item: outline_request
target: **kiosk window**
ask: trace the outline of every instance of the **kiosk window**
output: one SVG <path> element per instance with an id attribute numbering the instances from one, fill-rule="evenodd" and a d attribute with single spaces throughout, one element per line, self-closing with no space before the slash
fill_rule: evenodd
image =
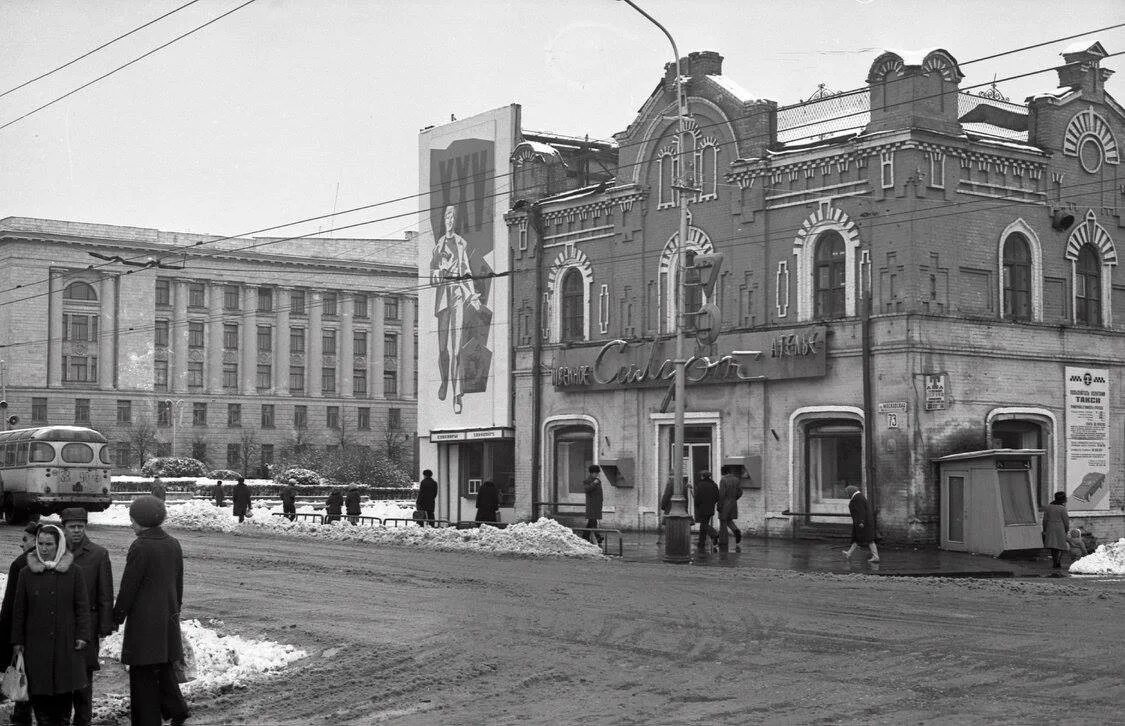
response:
<path id="1" fill-rule="evenodd" d="M 948 480 L 948 537 L 950 541 L 964 542 L 964 478 L 960 476 L 950 476 Z"/>
<path id="2" fill-rule="evenodd" d="M 1006 525 L 1019 524 L 1035 524 L 1036 520 L 1028 478 L 1028 471 L 999 471 L 998 476 L 1004 520 Z"/>

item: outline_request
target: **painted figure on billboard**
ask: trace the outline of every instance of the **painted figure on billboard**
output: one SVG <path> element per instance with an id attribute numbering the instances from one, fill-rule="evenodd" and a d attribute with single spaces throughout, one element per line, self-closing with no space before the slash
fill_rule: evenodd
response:
<path id="1" fill-rule="evenodd" d="M 452 385 L 454 413 L 461 414 L 463 403 L 463 388 L 461 368 L 462 342 L 466 319 L 466 311 L 470 309 L 477 312 L 481 311 L 481 297 L 473 285 L 467 240 L 456 233 L 457 210 L 450 204 L 444 211 L 444 234 L 436 239 L 431 257 L 430 279 L 435 289 L 435 313 L 438 323 L 440 384 L 438 399 L 445 400 Z"/>

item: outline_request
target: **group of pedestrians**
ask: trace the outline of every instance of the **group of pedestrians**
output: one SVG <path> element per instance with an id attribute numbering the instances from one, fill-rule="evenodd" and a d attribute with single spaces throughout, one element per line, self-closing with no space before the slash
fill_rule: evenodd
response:
<path id="1" fill-rule="evenodd" d="M 698 548 L 701 552 L 728 550 L 731 536 L 736 544 L 736 551 L 740 551 L 742 532 L 735 523 L 739 516 L 738 500 L 742 495 L 742 484 L 733 467 L 725 465 L 720 468 L 721 478 L 716 484 L 710 470 L 701 471 L 694 485 L 685 482 L 685 497 L 689 497 L 693 505 L 693 518 L 699 527 Z M 670 476 L 666 481 L 660 500 L 660 508 L 664 518 L 670 516 L 673 496 L 674 478 Z M 717 514 L 719 525 L 717 530 L 712 523 Z"/>
<path id="2" fill-rule="evenodd" d="M 24 528 L 20 555 L 11 563 L 6 591 L 0 610 L 0 657 L 8 664 L 22 655 L 30 700 L 15 703 L 10 723 L 30 726 L 33 715 L 39 726 L 89 725 L 92 718 L 93 678 L 99 667 L 100 640 L 125 625 L 121 661 L 129 668 L 131 717 L 133 726 L 159 726 L 166 719 L 182 725 L 190 715 L 172 667 L 184 658 L 179 622 L 183 591 L 183 564 L 181 544 L 160 527 L 167 513 L 163 501 L 154 495 L 140 495 L 130 505 L 130 518 L 136 537 L 128 552 L 116 603 L 113 594 L 112 567 L 107 549 L 89 540 L 86 530 L 87 512 L 79 507 L 61 511 L 62 525 L 33 523 Z"/>

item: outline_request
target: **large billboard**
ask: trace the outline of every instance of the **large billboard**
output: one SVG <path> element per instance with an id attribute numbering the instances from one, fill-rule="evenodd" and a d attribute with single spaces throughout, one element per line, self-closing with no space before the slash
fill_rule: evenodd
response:
<path id="1" fill-rule="evenodd" d="M 518 124 L 518 106 L 511 105 L 420 132 L 419 141 L 419 176 L 420 180 L 418 421 L 419 436 L 429 436 L 429 432 L 511 426 L 511 395 L 509 341 L 509 261 L 506 225 L 503 218 L 510 205 L 509 161 Z"/>
<path id="2" fill-rule="evenodd" d="M 1066 460 L 1066 490 L 1069 496 L 1068 508 L 1073 511 L 1109 510 L 1108 486 L 1106 480 L 1109 470 L 1110 449 L 1109 438 L 1110 411 L 1109 406 L 1109 369 L 1069 367 L 1065 368 Z"/>

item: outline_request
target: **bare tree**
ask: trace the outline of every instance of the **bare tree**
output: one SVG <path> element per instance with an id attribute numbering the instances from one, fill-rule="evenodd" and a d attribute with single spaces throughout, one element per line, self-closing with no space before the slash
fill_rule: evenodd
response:
<path id="1" fill-rule="evenodd" d="M 137 467 L 142 466 L 152 453 L 156 452 L 158 444 L 156 426 L 147 418 L 139 418 L 126 428 L 123 433 L 128 452 L 130 468 L 135 463 Z"/>
<path id="2" fill-rule="evenodd" d="M 396 428 L 387 427 L 384 432 L 385 454 L 387 459 L 398 464 L 409 464 L 411 457 L 411 434 Z"/>
<path id="3" fill-rule="evenodd" d="M 251 476 L 253 463 L 258 457 L 260 450 L 260 446 L 254 437 L 253 431 L 243 428 L 241 432 L 239 440 L 240 458 L 241 468 L 245 476 Z"/>

